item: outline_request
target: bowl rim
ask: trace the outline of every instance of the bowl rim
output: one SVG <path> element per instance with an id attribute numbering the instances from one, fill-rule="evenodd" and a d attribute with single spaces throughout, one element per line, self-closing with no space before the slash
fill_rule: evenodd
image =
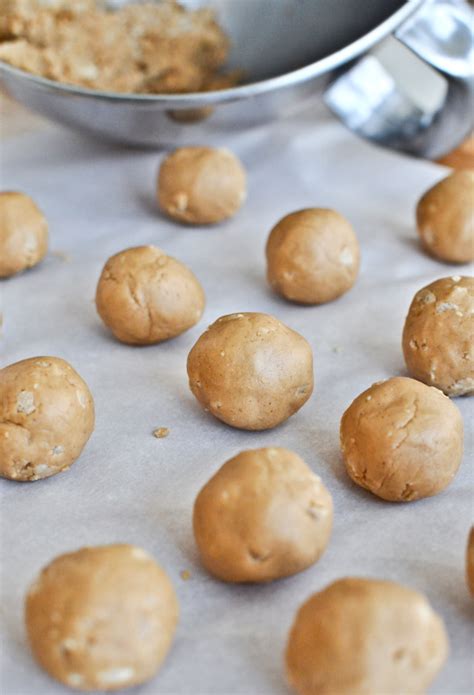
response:
<path id="1" fill-rule="evenodd" d="M 45 78 L 15 67 L 0 59 L 0 81 L 2 73 L 33 83 L 39 87 L 51 91 L 60 92 L 66 96 L 76 96 L 99 99 L 114 103 L 141 105 L 162 105 L 167 108 L 187 109 L 234 101 L 263 94 L 299 84 L 329 72 L 358 57 L 395 30 L 427 0 L 406 0 L 405 4 L 393 13 L 385 20 L 370 31 L 349 44 L 329 55 L 305 66 L 277 76 L 220 90 L 179 94 L 150 94 L 109 92 L 82 87 Z"/>

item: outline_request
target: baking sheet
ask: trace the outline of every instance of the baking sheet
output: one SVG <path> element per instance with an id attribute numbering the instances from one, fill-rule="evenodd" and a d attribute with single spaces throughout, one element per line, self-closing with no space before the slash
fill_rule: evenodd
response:
<path id="1" fill-rule="evenodd" d="M 355 487 L 346 477 L 337 444 L 340 415 L 356 395 L 376 380 L 405 373 L 400 344 L 404 316 L 415 290 L 440 277 L 468 272 L 468 268 L 443 265 L 424 255 L 417 246 L 413 210 L 418 196 L 447 172 L 442 167 L 384 151 L 356 139 L 315 105 L 291 119 L 215 141 L 231 148 L 241 157 L 249 173 L 249 199 L 236 218 L 218 227 L 194 229 L 178 226 L 161 217 L 154 203 L 154 181 L 161 154 L 112 147 L 56 127 L 7 139 L 1 146 L 2 188 L 28 191 L 50 219 L 51 255 L 37 268 L 0 284 L 3 323 L 1 366 L 30 356 L 55 355 L 68 359 L 89 384 L 96 401 L 97 427 L 80 460 L 65 474 L 27 485 L 0 480 L 2 564 L 1 597 L 1 695 L 57 695 L 68 691 L 48 678 L 35 664 L 26 646 L 21 607 L 26 587 L 43 565 L 60 553 L 91 544 L 130 542 L 147 548 L 167 570 L 177 588 L 182 616 L 173 649 L 156 679 L 135 690 L 144 695 L 286 695 L 289 691 L 285 683 L 282 656 L 288 630 L 299 603 L 334 579 L 347 575 L 389 578 L 425 592 L 446 621 L 451 645 L 451 658 L 429 692 L 443 695 L 472 693 L 473 605 L 464 583 L 464 553 L 472 512 L 472 399 L 456 399 L 466 424 L 466 455 L 453 485 L 437 497 L 405 505 L 385 503 Z M 302 574 L 264 586 L 229 586 L 214 580 L 200 567 L 192 536 L 191 515 L 194 496 L 219 466 L 241 449 L 268 445 L 285 446 L 298 452 L 323 479 L 335 499 L 335 525 L 329 548 L 319 563 Z M 204 328 L 222 314 L 249 310 L 270 312 L 304 335 L 314 348 L 316 389 L 306 407 L 279 428 L 258 434 L 230 429 L 202 411 L 188 389 L 185 365 L 187 353 Z M 158 346 L 135 348 L 115 342 L 100 323 L 92 301 L 101 267 L 109 256 L 127 246 L 155 243 L 190 266 L 203 283 L 208 304 L 201 323 L 181 337 Z M 321 307 L 300 307 L 285 303 L 267 289 L 264 278 L 264 246 L 269 229 L 287 212 L 307 206 L 334 206 L 353 223 L 363 248 L 360 281 L 344 298 Z M 151 432 L 162 425 L 171 428 L 167 439 L 156 440 Z M 185 582 L 179 574 L 185 569 L 192 575 Z"/>

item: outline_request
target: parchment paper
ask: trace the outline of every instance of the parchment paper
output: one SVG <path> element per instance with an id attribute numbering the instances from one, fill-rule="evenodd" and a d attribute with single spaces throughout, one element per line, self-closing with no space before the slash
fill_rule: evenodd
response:
<path id="1" fill-rule="evenodd" d="M 464 552 L 471 518 L 472 400 L 456 399 L 466 424 L 466 457 L 451 487 L 435 498 L 403 505 L 385 503 L 353 486 L 345 474 L 338 447 L 338 426 L 342 413 L 356 395 L 376 380 L 405 373 L 400 344 L 403 319 L 415 290 L 440 277 L 468 272 L 468 268 L 443 265 L 420 252 L 414 227 L 414 205 L 423 191 L 447 173 L 442 167 L 384 151 L 356 139 L 314 105 L 296 117 L 219 140 L 240 155 L 249 173 L 249 201 L 235 219 L 217 227 L 195 229 L 178 226 L 161 217 L 154 203 L 154 179 L 161 155 L 108 146 L 55 127 L 10 139 L 2 145 L 2 188 L 29 192 L 50 220 L 52 254 L 37 268 L 0 284 L 3 319 L 1 366 L 30 356 L 55 355 L 68 359 L 87 381 L 96 399 L 97 427 L 85 451 L 69 472 L 31 485 L 0 481 L 3 570 L 1 586 L 2 653 L 1 688 L 2 695 L 57 695 L 68 691 L 41 672 L 28 652 L 22 621 L 22 603 L 26 588 L 40 569 L 57 554 L 89 544 L 131 542 L 148 549 L 168 571 L 179 593 L 181 618 L 174 646 L 159 676 L 135 692 L 150 695 L 287 695 L 282 659 L 287 633 L 299 603 L 331 581 L 347 574 L 388 578 L 425 592 L 446 621 L 451 645 L 451 658 L 429 692 L 445 695 L 472 693 L 472 604 L 465 585 Z M 264 586 L 229 586 L 214 580 L 200 567 L 192 536 L 191 515 L 194 496 L 215 470 L 240 449 L 276 444 L 296 450 L 319 473 L 335 498 L 335 524 L 331 542 L 320 563 L 300 575 Z M 201 410 L 188 389 L 185 364 L 188 351 L 205 327 L 222 314 L 249 310 L 270 312 L 304 335 L 314 348 L 316 389 L 308 405 L 276 430 L 252 434 L 228 428 Z M 205 287 L 208 303 L 203 321 L 183 336 L 165 344 L 144 348 L 127 347 L 113 340 L 100 323 L 92 303 L 101 266 L 112 253 L 137 244 L 156 244 L 191 266 Z M 352 221 L 362 244 L 361 276 L 353 290 L 337 302 L 307 309 L 286 303 L 269 292 L 264 279 L 264 245 L 270 228 L 286 213 L 307 206 L 333 206 Z M 169 438 L 157 440 L 151 432 L 160 425 L 171 428 Z M 186 582 L 179 576 L 184 569 L 192 575 Z"/>

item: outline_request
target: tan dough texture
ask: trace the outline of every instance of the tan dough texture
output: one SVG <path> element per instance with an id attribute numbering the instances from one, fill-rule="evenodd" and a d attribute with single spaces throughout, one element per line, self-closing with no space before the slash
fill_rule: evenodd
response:
<path id="1" fill-rule="evenodd" d="M 0 371 L 0 476 L 19 481 L 33 481 L 51 476 L 69 468 L 80 455 L 94 428 L 95 419 L 93 398 L 86 384 L 76 371 L 65 361 L 56 357 L 35 357 L 9 365 Z"/>
<path id="2" fill-rule="evenodd" d="M 425 193 L 417 205 L 416 214 L 418 230 L 423 246 L 434 256 L 447 262 L 464 263 L 474 260 L 474 171 L 460 169 L 439 182 Z"/>
<path id="3" fill-rule="evenodd" d="M 389 581 L 358 578 L 347 578 L 338 580 L 314 595 L 302 605 L 298 612 L 289 636 L 286 654 L 287 671 L 290 683 L 300 695 L 421 695 L 431 683 L 445 662 L 448 652 L 448 641 L 443 623 L 422 594 Z"/>
<path id="4" fill-rule="evenodd" d="M 9 277 L 35 265 L 41 261 L 47 253 L 48 239 L 48 225 L 46 219 L 30 197 L 20 192 L 0 192 L 0 277 Z"/>
<path id="5" fill-rule="evenodd" d="M 266 246 L 267 268 L 267 279 L 273 289 L 288 300 L 305 304 L 317 304 L 334 300 L 349 290 L 355 282 L 359 269 L 360 255 L 358 242 L 352 227 L 343 216 L 333 210 L 320 208 L 313 208 L 295 212 L 286 216 L 272 229 Z"/>
<path id="6" fill-rule="evenodd" d="M 466 574 L 467 584 L 470 592 L 473 597 L 474 595 L 474 525 L 470 530 L 466 552 Z"/>
<path id="7" fill-rule="evenodd" d="M 25 620 L 29 642 L 34 655 L 41 666 L 54 678 L 68 686 L 82 690 L 115 690 L 142 683 L 150 679 L 160 667 L 170 648 L 178 617 L 178 603 L 171 581 L 150 555 L 140 548 L 126 544 L 84 548 L 58 557 L 45 567 L 28 592 L 25 604 Z"/>
<path id="8" fill-rule="evenodd" d="M 205 331 L 195 344 L 188 356 L 187 366 L 190 388 L 201 405 L 219 419 L 234 427 L 250 430 L 262 430 L 276 426 L 298 411 L 310 397 L 313 390 L 313 363 L 311 347 L 305 339 L 272 316 L 261 313 L 241 313 L 222 316 Z"/>
<path id="9" fill-rule="evenodd" d="M 404 326 L 402 344 L 405 360 L 408 370 L 413 377 L 440 389 L 449 396 L 473 395 L 474 388 L 474 278 L 455 276 L 438 280 L 423 288 L 416 294 L 411 304 Z"/>
<path id="10" fill-rule="evenodd" d="M 194 505 L 193 524 L 195 537 L 203 563 L 210 573 L 225 581 L 236 582 L 265 582 L 297 573 L 317 562 L 327 546 L 332 527 L 333 507 L 331 495 L 320 480 L 297 454 L 282 448 L 265 448 L 243 451 L 225 463 L 201 490 Z"/>
<path id="11" fill-rule="evenodd" d="M 157 343 L 179 335 L 197 323 L 201 317 L 205 304 L 205 297 L 202 287 L 190 269 L 179 261 L 167 255 L 159 248 L 152 246 L 142 246 L 127 249 L 111 257 L 105 265 L 99 280 L 96 293 L 96 308 L 102 320 L 120 341 L 131 344 L 143 345 Z"/>
<path id="12" fill-rule="evenodd" d="M 168 216 L 181 222 L 198 225 L 216 223 L 233 216 L 241 206 L 246 196 L 246 176 L 244 168 L 235 155 L 226 149 L 203 147 L 184 147 L 176 150 L 166 157 L 159 170 L 157 189 L 157 196 L 160 207 Z"/>
<path id="13" fill-rule="evenodd" d="M 357 397 L 345 412 L 342 418 L 340 431 L 341 447 L 348 474 L 355 483 L 388 501 L 411 501 L 437 494 L 450 484 L 460 466 L 463 450 L 463 422 L 460 412 L 450 399 L 437 389 L 405 377 L 396 377 L 373 385 Z"/>

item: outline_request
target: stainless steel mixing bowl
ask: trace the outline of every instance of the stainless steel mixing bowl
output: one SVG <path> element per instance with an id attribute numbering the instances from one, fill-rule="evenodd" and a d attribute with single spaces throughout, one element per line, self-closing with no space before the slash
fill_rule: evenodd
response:
<path id="1" fill-rule="evenodd" d="M 31 109 L 51 119 L 98 137 L 132 145 L 159 147 L 210 142 L 229 131 L 234 132 L 292 112 L 308 100 L 323 96 L 331 109 L 355 132 L 380 144 L 418 155 L 434 158 L 448 152 L 460 142 L 473 127 L 472 9 L 462 0 L 283 0 L 182 0 L 187 7 L 205 5 L 215 8 L 219 20 L 234 42 L 229 65 L 244 69 L 248 82 L 235 88 L 201 94 L 168 95 L 128 95 L 99 92 L 61 84 L 31 75 L 0 62 L 0 81 L 8 93 Z M 418 88 L 407 89 L 410 75 L 418 70 L 414 53 L 431 67 L 421 66 L 443 76 L 441 95 L 434 103 L 432 97 L 422 100 Z M 393 43 L 391 65 L 374 48 L 391 34 Z M 415 68 L 411 69 L 409 60 L 393 49 L 408 46 Z M 405 66 L 402 76 L 396 74 L 399 62 Z M 124 0 L 117 0 L 108 4 L 116 6 Z"/>

